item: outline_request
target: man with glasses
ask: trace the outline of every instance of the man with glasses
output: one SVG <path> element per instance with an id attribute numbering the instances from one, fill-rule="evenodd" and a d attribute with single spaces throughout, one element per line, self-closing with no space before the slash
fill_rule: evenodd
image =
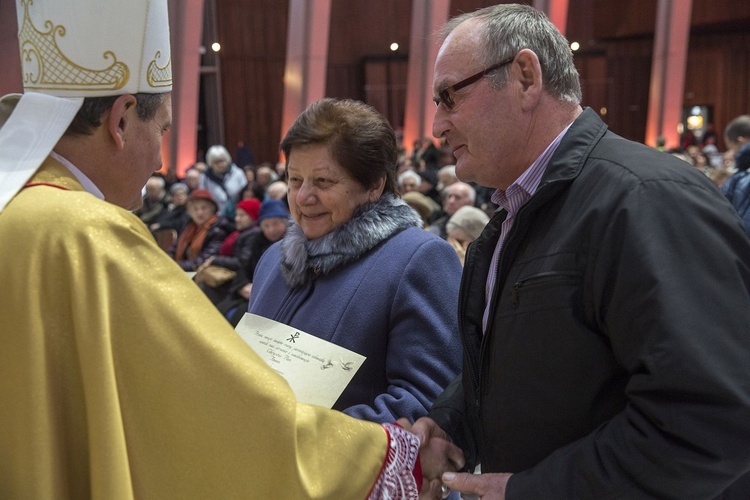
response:
<path id="1" fill-rule="evenodd" d="M 612 134 L 592 109 L 582 109 L 579 78 L 566 40 L 541 13 L 526 5 L 498 5 L 453 18 L 446 26 L 434 69 L 435 112 L 433 134 L 448 141 L 455 156 L 458 178 L 497 189 L 492 198 L 501 208 L 468 250 L 459 306 L 459 324 L 465 351 L 463 373 L 434 404 L 428 416 L 412 425 L 425 446 L 456 444 L 463 450 L 465 461 L 439 454 L 423 463 L 462 467 L 469 472 L 481 463 L 481 475 L 447 473 L 432 485 L 435 497 L 450 489 L 489 498 L 713 498 L 722 493 L 748 498 L 746 473 L 750 468 L 750 245 L 734 212 L 710 181 L 671 156 Z"/>

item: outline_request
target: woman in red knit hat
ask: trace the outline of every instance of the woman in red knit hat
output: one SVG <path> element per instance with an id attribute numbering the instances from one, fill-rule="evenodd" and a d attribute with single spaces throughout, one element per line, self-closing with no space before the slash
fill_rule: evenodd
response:
<path id="1" fill-rule="evenodd" d="M 261 203 L 258 199 L 246 199 L 239 201 L 235 207 L 235 222 L 236 230 L 229 234 L 221 246 L 218 255 L 208 258 L 197 270 L 196 281 L 212 302 L 217 303 L 228 294 L 231 281 L 250 258 L 253 250 L 254 233 L 259 232 L 258 221 Z M 206 279 L 206 273 L 212 273 L 210 277 Z M 215 269 L 206 271 L 209 266 Z M 223 269 L 215 270 L 216 266 Z"/>

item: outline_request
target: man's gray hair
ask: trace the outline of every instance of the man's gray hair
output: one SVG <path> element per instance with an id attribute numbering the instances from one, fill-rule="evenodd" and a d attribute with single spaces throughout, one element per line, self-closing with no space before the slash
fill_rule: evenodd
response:
<path id="1" fill-rule="evenodd" d="M 579 75 L 573 61 L 573 54 L 566 39 L 541 11 L 527 5 L 501 4 L 488 7 L 454 17 L 447 22 L 439 34 L 443 41 L 460 24 L 470 19 L 476 19 L 480 24 L 479 29 L 483 30 L 485 43 L 483 56 L 479 56 L 486 68 L 514 55 L 523 49 L 530 49 L 537 55 L 542 69 L 543 87 L 551 95 L 558 100 L 579 104 L 581 100 L 581 91 Z M 505 66 L 489 77 L 493 88 L 501 88 L 507 84 L 509 66 Z"/>
<path id="2" fill-rule="evenodd" d="M 476 200 L 476 189 L 472 185 L 461 181 L 459 181 L 444 188 L 441 195 L 444 198 L 452 191 L 456 189 L 462 189 L 466 190 L 473 205 Z"/>

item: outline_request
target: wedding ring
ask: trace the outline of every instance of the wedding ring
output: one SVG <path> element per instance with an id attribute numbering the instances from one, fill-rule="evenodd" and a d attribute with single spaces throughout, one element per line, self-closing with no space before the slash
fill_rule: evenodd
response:
<path id="1" fill-rule="evenodd" d="M 450 495 L 451 491 L 449 487 L 444 484 L 442 484 L 441 487 L 442 498 L 445 499 Z"/>

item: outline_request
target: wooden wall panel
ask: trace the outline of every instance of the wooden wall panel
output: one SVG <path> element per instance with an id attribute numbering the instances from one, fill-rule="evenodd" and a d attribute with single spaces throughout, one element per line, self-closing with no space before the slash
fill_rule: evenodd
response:
<path id="1" fill-rule="evenodd" d="M 694 35 L 691 39 L 687 65 L 684 102 L 684 106 L 701 105 L 713 106 L 713 122 L 720 137 L 719 150 L 726 148 L 723 142 L 723 129 L 729 121 L 739 115 L 750 113 L 750 33 L 717 33 Z"/>
<path id="2" fill-rule="evenodd" d="M 607 81 L 608 85 L 607 94 L 607 123 L 612 130 L 622 136 L 632 140 L 643 142 L 645 134 L 648 105 L 648 96 L 650 79 L 652 43 L 651 39 L 637 40 L 618 41 L 609 46 L 607 54 Z"/>
<path id="3" fill-rule="evenodd" d="M 395 54 L 399 56 L 408 53 L 411 18 L 411 2 L 403 0 L 332 0 L 328 61 L 329 65 L 328 72 L 326 94 L 331 97 L 348 98 L 366 101 L 365 63 L 368 59 L 379 58 L 387 58 L 391 53 L 389 47 L 392 42 L 397 42 L 400 48 Z M 403 81 L 394 83 L 406 86 L 406 74 Z"/>
<path id="4" fill-rule="evenodd" d="M 653 35 L 655 23 L 658 0 L 620 0 L 616 1 L 606 0 L 594 0 L 593 4 L 594 12 L 593 18 L 596 20 L 593 27 L 593 31 L 595 38 L 602 40 L 616 38 L 623 38 Z"/>
<path id="5" fill-rule="evenodd" d="M 220 60 L 226 148 L 234 155 L 238 141 L 243 141 L 255 152 L 255 164 L 265 161 L 277 162 L 283 101 L 283 79 L 286 53 L 288 2 L 273 0 L 217 0 L 217 19 L 222 47 Z"/>
<path id="6" fill-rule="evenodd" d="M 607 73 L 608 63 L 605 54 L 597 55 L 592 54 L 581 57 L 576 57 L 575 63 L 581 77 L 582 97 L 582 105 L 590 107 L 596 111 L 599 112 L 608 106 L 608 91 L 610 84 L 610 80 Z M 608 124 L 608 109 L 601 117 Z"/>
<path id="7" fill-rule="evenodd" d="M 387 58 L 369 59 L 365 63 L 365 102 L 371 105 L 387 118 L 395 130 L 403 127 L 406 98 L 406 86 L 408 63 L 407 58 L 395 59 Z"/>
<path id="8" fill-rule="evenodd" d="M 256 153 L 256 161 L 276 161 L 283 99 L 283 75 L 286 52 L 286 27 L 289 2 L 282 0 L 217 0 L 218 25 L 223 47 L 221 54 L 222 87 L 226 145 L 232 153 L 238 140 L 246 140 Z M 575 58 L 583 83 L 584 103 L 599 111 L 603 105 L 609 111 L 603 118 L 616 133 L 642 142 L 645 131 L 656 0 L 570 0 L 570 13 L 568 17 L 568 39 L 580 41 L 584 49 Z M 710 103 L 714 108 L 716 126 L 719 133 L 732 117 L 750 112 L 750 36 L 744 27 L 750 19 L 750 3 L 731 0 L 694 0 L 693 31 L 689 47 L 685 105 Z M 367 82 L 366 62 L 389 56 L 388 44 L 395 40 L 401 45 L 398 56 L 408 56 L 411 4 L 409 0 L 333 0 L 326 94 L 330 96 L 368 100 L 367 90 L 380 82 Z M 451 14 L 469 11 L 500 2 L 489 0 L 451 0 Z M 406 84 L 406 73 L 394 72 L 390 84 L 398 88 Z M 404 110 L 385 109 L 384 113 L 397 123 Z M 376 106 L 390 106 L 379 97 Z"/>

